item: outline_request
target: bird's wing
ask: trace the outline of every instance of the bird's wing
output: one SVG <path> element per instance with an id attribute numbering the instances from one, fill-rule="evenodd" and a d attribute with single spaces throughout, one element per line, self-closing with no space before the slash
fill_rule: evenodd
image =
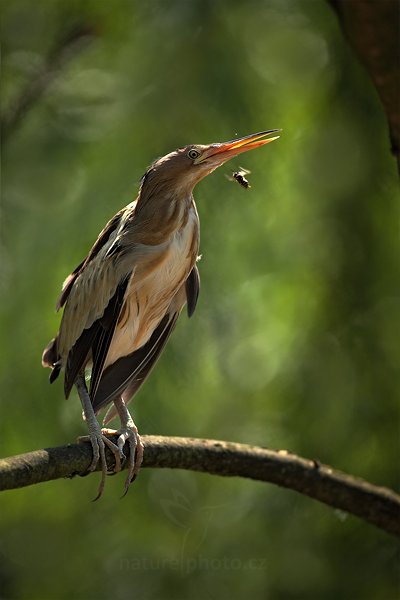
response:
<path id="1" fill-rule="evenodd" d="M 121 210 L 109 221 L 100 233 L 97 239 L 86 258 L 82 261 L 66 279 L 63 284 L 61 293 L 57 301 L 56 306 L 57 311 L 65 304 L 71 291 L 75 281 L 82 271 L 96 256 L 110 239 L 113 233 L 118 231 L 120 224 L 127 212 L 133 213 L 136 203 L 136 201 Z"/>
<path id="2" fill-rule="evenodd" d="M 139 388 L 147 377 L 160 355 L 168 339 L 174 328 L 180 312 L 173 312 L 175 313 L 165 315 L 146 344 L 129 355 L 121 358 L 105 369 L 92 402 L 96 413 L 109 403 L 115 398 L 122 395 L 125 391 L 130 401 L 130 399 Z"/>
<path id="3" fill-rule="evenodd" d="M 120 261 L 117 253 L 112 252 L 121 231 L 129 218 L 134 215 L 135 201 L 117 213 L 109 222 L 100 234 L 87 257 L 66 280 L 57 307 L 65 305 L 59 332 L 55 342 L 57 354 L 65 366 L 65 380 L 64 385 L 66 397 L 68 397 L 77 375 L 85 366 L 91 356 L 95 354 L 95 381 L 100 376 L 96 373 L 101 372 L 123 302 L 124 295 L 128 281 L 135 269 L 135 252 L 131 253 L 129 267 L 125 261 Z"/>
<path id="4" fill-rule="evenodd" d="M 87 336 L 96 334 L 96 327 L 92 327 L 104 314 L 110 303 L 112 308 L 119 287 L 125 279 L 128 273 L 125 264 L 121 264 L 116 257 L 104 258 L 109 244 L 105 244 L 93 259 L 83 267 L 71 286 L 65 306 L 61 322 L 57 345 L 59 355 L 65 360 L 71 350 L 78 342 L 83 334 Z M 134 271 L 135 259 L 132 255 L 130 272 Z"/>
<path id="5" fill-rule="evenodd" d="M 107 354 L 121 310 L 129 277 L 125 277 L 117 286 L 116 290 L 109 302 L 103 313 L 98 319 L 94 321 L 90 327 L 84 329 L 77 340 L 69 351 L 65 369 L 64 389 L 66 398 L 68 397 L 78 374 L 86 365 L 92 355 L 93 365 L 90 388 L 91 393 L 96 388 L 102 372 Z"/>
<path id="6" fill-rule="evenodd" d="M 120 359 L 105 369 L 93 400 L 93 406 L 96 413 L 118 396 L 122 394 L 125 404 L 129 402 L 145 381 L 161 354 L 171 334 L 174 329 L 180 313 L 186 302 L 191 308 L 190 316 L 193 313 L 198 295 L 199 274 L 196 266 L 194 266 L 188 278 L 174 297 L 166 314 L 162 319 L 150 338 L 143 346 L 129 355 Z M 116 414 L 116 408 L 112 406 L 106 416 L 104 421 L 106 425 Z M 187 283 L 190 278 L 191 282 Z"/>
<path id="7" fill-rule="evenodd" d="M 85 330 L 90 329 L 97 319 L 101 318 L 118 288 L 128 273 L 133 271 L 135 264 L 135 252 L 129 252 L 130 265 L 127 265 L 127 260 L 120 260 L 122 253 L 114 252 L 123 231 L 129 219 L 134 218 L 135 214 L 136 201 L 128 205 L 114 216 L 100 234 L 85 260 L 74 271 L 65 281 L 57 307 L 65 306 L 57 341 L 58 354 L 65 360 L 72 348 Z M 94 335 L 93 329 L 89 335 Z M 89 336 L 88 331 L 85 336 Z"/>
<path id="8" fill-rule="evenodd" d="M 91 399 L 95 396 L 103 371 L 108 352 L 116 326 L 120 317 L 121 311 L 124 301 L 126 289 L 129 281 L 129 276 L 118 285 L 117 290 L 102 317 L 98 322 L 98 330 L 92 345 L 92 360 L 93 364 L 90 381 L 90 387 L 89 392 Z"/>
<path id="9" fill-rule="evenodd" d="M 118 240 L 110 239 L 91 261 L 87 263 L 74 281 L 65 306 L 57 341 L 57 350 L 65 367 L 64 391 L 67 398 L 79 373 L 91 358 L 93 362 L 90 390 L 90 395 L 92 399 L 96 396 L 98 387 L 101 380 L 107 356 L 120 315 L 126 298 L 127 286 L 136 286 L 140 288 L 141 283 L 158 262 L 162 262 L 168 254 L 168 246 L 163 245 L 150 247 L 146 249 L 140 246 L 122 247 L 119 252 L 114 253 L 113 249 Z"/>

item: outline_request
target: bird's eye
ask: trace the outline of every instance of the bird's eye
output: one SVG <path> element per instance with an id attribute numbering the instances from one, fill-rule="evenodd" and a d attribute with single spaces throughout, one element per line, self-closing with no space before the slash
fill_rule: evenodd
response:
<path id="1" fill-rule="evenodd" d="M 193 148 L 189 150 L 187 154 L 190 159 L 195 159 L 199 157 L 201 153 L 200 152 L 200 151 Z"/>

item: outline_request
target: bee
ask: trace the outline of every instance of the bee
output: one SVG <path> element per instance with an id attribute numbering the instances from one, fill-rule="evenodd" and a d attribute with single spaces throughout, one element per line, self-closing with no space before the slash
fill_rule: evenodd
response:
<path id="1" fill-rule="evenodd" d="M 237 181 L 237 183 L 245 189 L 247 189 L 251 187 L 251 186 L 245 176 L 251 173 L 252 172 L 248 170 L 241 167 L 240 166 L 238 171 L 233 172 L 232 176 L 227 176 L 228 179 L 232 181 Z"/>

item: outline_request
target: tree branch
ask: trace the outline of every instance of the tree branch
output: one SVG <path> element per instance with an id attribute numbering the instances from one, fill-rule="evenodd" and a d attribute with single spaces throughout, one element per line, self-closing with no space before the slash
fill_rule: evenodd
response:
<path id="1" fill-rule="evenodd" d="M 10 136 L 15 132 L 22 123 L 27 114 L 41 98 L 52 83 L 60 73 L 62 69 L 76 54 L 84 49 L 90 42 L 94 40 L 96 35 L 94 29 L 86 23 L 79 23 L 70 28 L 70 30 L 57 41 L 51 49 L 44 66 L 31 77 L 22 89 L 19 95 L 0 117 L 0 121 L 1 139 L 3 144 L 7 141 Z"/>
<path id="2" fill-rule="evenodd" d="M 226 476 L 238 476 L 273 483 L 296 491 L 333 507 L 357 516 L 389 533 L 400 536 L 400 497 L 390 489 L 379 487 L 326 466 L 294 455 L 284 450 L 278 451 L 230 442 L 189 438 L 150 436 L 142 436 L 145 447 L 143 468 L 179 468 Z M 92 456 L 90 443 L 80 443 L 54 448 L 49 448 L 0 460 L 0 490 L 14 489 L 59 478 L 86 475 Z M 112 471 L 113 461 L 111 453 L 107 450 L 107 461 Z"/>
<path id="3" fill-rule="evenodd" d="M 400 101 L 399 38 L 400 10 L 398 0 L 328 0 L 337 15 L 345 36 L 369 74 L 379 95 L 385 111 L 388 123 L 391 143 L 391 150 L 397 161 L 400 172 Z"/>

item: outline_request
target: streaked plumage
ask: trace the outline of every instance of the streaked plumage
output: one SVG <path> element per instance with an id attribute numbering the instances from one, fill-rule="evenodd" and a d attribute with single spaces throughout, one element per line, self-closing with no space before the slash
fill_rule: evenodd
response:
<path id="1" fill-rule="evenodd" d="M 103 473 L 99 496 L 103 489 L 105 472 L 104 443 L 112 447 L 117 459 L 124 458 L 122 449 L 126 439 L 130 438 L 130 461 L 126 489 L 140 466 L 142 450 L 136 428 L 125 407 L 142 384 L 157 360 L 168 339 L 185 304 L 190 317 L 195 311 L 201 281 L 196 264 L 199 248 L 199 220 L 192 193 L 195 184 L 226 161 L 243 151 L 258 147 L 276 138 L 261 139 L 271 131 L 219 144 L 204 146 L 189 146 L 173 152 L 154 162 L 143 178 L 137 199 L 116 214 L 102 231 L 86 258 L 65 281 L 56 308 L 64 307 L 59 333 L 43 352 L 43 365 L 52 367 L 51 382 L 56 379 L 61 369 L 65 369 L 64 390 L 67 398 L 76 382 L 87 421 L 95 458 L 100 455 Z M 121 435 L 116 448 L 97 427 L 94 414 L 111 404 L 105 423 L 118 413 L 121 419 Z M 90 385 L 87 398 L 83 375 L 86 367 L 91 367 Z M 137 465 L 134 454 L 135 448 L 140 450 Z"/>

